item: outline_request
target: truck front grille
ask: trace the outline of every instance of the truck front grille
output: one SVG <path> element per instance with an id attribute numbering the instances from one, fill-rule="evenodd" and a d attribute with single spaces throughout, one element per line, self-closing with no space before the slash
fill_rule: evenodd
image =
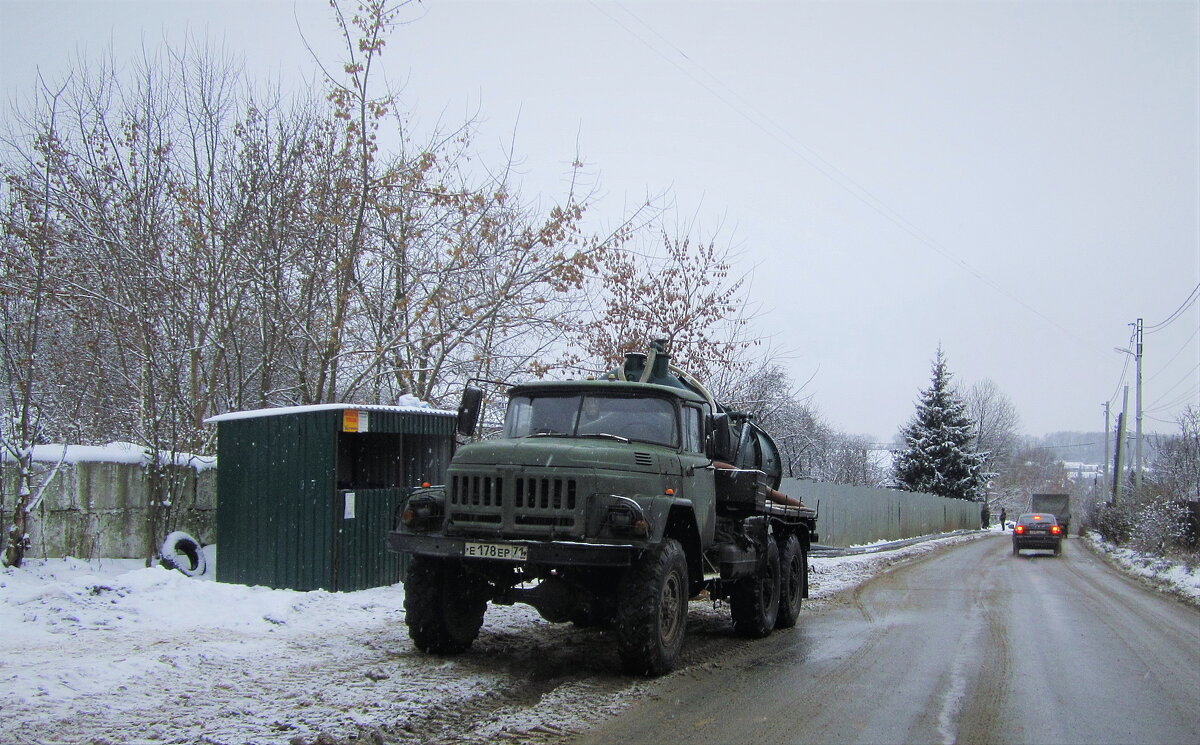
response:
<path id="1" fill-rule="evenodd" d="M 575 510 L 577 494 L 575 479 L 549 478 L 516 478 L 515 502 L 516 508 L 544 509 L 560 509 Z"/>
<path id="2" fill-rule="evenodd" d="M 474 525 L 493 533 L 498 529 L 533 536 L 582 529 L 584 502 L 578 479 L 567 476 L 512 476 L 480 475 L 459 473 L 449 476 L 448 510 L 450 525 L 464 530 Z"/>
<path id="3" fill-rule="evenodd" d="M 501 477 L 479 476 L 453 476 L 450 498 L 451 505 L 498 507 L 503 506 L 503 491 L 504 481 Z"/>

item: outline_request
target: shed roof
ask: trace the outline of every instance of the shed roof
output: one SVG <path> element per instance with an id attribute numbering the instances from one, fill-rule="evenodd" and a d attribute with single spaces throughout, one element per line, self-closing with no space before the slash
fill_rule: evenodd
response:
<path id="1" fill-rule="evenodd" d="M 457 412 L 436 409 L 428 405 L 405 405 L 399 406 L 340 403 L 329 403 L 298 406 L 276 407 L 227 413 L 213 416 L 203 420 L 206 424 L 263 417 L 289 415 L 321 411 L 355 409 L 360 411 L 423 414 L 437 416 L 455 417 Z"/>

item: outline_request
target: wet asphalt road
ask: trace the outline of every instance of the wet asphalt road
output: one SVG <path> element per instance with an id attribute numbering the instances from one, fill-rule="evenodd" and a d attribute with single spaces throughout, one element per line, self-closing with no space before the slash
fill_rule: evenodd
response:
<path id="1" fill-rule="evenodd" d="M 1147 590 L 1111 570 L 1076 539 L 1066 541 L 1061 558 L 1047 554 L 1012 556 L 1009 537 L 997 535 L 967 542 L 893 570 L 865 584 L 847 598 L 801 618 L 797 628 L 739 648 L 733 653 L 648 686 L 644 701 L 571 742 L 581 745 L 605 743 L 964 743 L 1200 744 L 1200 610 Z"/>

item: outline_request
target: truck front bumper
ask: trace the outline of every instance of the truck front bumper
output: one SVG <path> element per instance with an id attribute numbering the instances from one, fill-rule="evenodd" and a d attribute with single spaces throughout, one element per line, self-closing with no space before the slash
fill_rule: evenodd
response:
<path id="1" fill-rule="evenodd" d="M 466 543 L 498 543 L 524 546 L 527 550 L 527 559 L 517 563 L 559 566 L 630 567 L 642 548 L 631 545 L 617 545 L 582 543 L 566 541 L 542 541 L 520 540 L 510 541 L 474 540 L 438 535 L 423 535 L 397 532 L 393 531 L 388 534 L 388 547 L 393 552 L 452 558 L 464 558 Z M 490 559 L 470 559 L 474 561 L 495 561 Z"/>

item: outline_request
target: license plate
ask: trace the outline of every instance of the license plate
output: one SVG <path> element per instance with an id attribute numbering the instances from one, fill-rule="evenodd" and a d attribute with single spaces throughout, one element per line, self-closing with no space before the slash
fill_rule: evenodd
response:
<path id="1" fill-rule="evenodd" d="M 523 545 L 490 543 L 466 543 L 464 547 L 464 557 L 479 558 L 513 561 L 527 561 L 527 547 Z"/>

